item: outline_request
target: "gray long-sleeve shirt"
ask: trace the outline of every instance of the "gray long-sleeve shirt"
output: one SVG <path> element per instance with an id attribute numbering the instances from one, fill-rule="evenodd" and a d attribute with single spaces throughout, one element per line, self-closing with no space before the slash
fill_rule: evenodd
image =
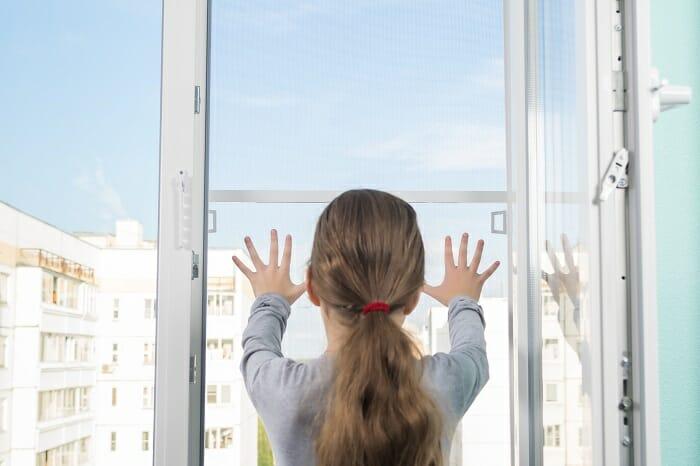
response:
<path id="1" fill-rule="evenodd" d="M 277 466 L 314 466 L 314 423 L 332 379 L 332 358 L 327 355 L 305 362 L 298 362 L 282 356 L 281 343 L 291 309 L 286 300 L 279 295 L 265 294 L 255 300 L 242 342 L 244 352 L 241 364 L 241 369 L 247 391 L 262 420 L 268 434 Z M 450 303 L 448 313 L 449 332 L 451 349 L 448 354 L 440 353 L 422 358 L 423 372 L 422 384 L 441 409 L 444 423 L 442 444 L 446 465 L 453 435 L 457 424 L 488 379 L 488 363 L 485 348 L 483 311 L 471 297 L 457 297 Z"/>

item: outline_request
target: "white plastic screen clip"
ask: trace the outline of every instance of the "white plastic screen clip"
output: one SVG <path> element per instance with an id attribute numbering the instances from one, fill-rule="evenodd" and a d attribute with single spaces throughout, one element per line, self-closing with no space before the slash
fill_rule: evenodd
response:
<path id="1" fill-rule="evenodd" d="M 192 212 L 191 177 L 182 169 L 175 178 L 176 201 L 177 203 L 176 207 L 177 211 L 176 246 L 179 249 L 190 249 L 192 221 Z"/>
<path id="2" fill-rule="evenodd" d="M 626 171 L 629 160 L 629 155 L 626 149 L 622 148 L 615 153 L 602 181 L 599 197 L 600 202 L 607 200 L 611 193 L 618 187 L 626 187 Z M 623 183 L 619 182 L 624 179 Z"/>

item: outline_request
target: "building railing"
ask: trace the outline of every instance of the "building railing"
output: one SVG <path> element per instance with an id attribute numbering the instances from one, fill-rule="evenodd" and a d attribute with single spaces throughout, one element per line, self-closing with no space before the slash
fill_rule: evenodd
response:
<path id="1" fill-rule="evenodd" d="M 75 262 L 58 255 L 42 249 L 21 249 L 18 258 L 18 264 L 39 267 L 63 274 L 81 281 L 93 284 L 95 283 L 95 272 L 93 268 Z"/>

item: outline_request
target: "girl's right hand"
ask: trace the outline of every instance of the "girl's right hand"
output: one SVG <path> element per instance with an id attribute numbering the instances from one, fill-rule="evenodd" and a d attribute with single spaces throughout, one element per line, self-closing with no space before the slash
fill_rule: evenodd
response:
<path id="1" fill-rule="evenodd" d="M 453 299 L 460 296 L 466 296 L 478 301 L 480 297 L 484 283 L 497 269 L 500 264 L 499 260 L 495 262 L 480 275 L 478 271 L 485 241 L 479 240 L 471 264 L 467 260 L 467 251 L 469 235 L 465 232 L 461 238 L 457 265 L 454 261 L 451 236 L 446 236 L 445 241 L 445 276 L 441 284 L 434 287 L 427 284 L 424 285 L 424 292 L 446 306 Z"/>
<path id="2" fill-rule="evenodd" d="M 281 265 L 279 264 L 278 253 L 278 240 L 277 231 L 273 229 L 271 233 L 270 256 L 268 265 L 263 263 L 250 237 L 245 237 L 245 244 L 255 269 L 254 271 L 249 268 L 236 256 L 232 257 L 233 262 L 250 281 L 256 297 L 266 293 L 274 293 L 282 296 L 291 305 L 304 293 L 306 288 L 304 283 L 297 285 L 292 282 L 290 276 L 290 270 L 292 243 L 291 235 L 286 236 Z"/>

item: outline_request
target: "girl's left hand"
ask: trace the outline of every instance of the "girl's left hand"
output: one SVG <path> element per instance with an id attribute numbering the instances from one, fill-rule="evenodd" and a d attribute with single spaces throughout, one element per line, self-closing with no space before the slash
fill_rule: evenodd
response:
<path id="1" fill-rule="evenodd" d="M 255 272 L 249 268 L 236 256 L 232 257 L 233 262 L 250 281 L 256 297 L 266 293 L 273 293 L 278 294 L 285 298 L 291 306 L 304 292 L 306 288 L 304 283 L 298 285 L 291 282 L 290 271 L 292 240 L 291 235 L 286 236 L 282 259 L 282 263 L 278 265 L 278 239 L 277 232 L 274 228 L 271 233 L 270 255 L 269 264 L 264 264 L 257 252 L 250 237 L 245 237 L 245 243 L 255 269 Z"/>

